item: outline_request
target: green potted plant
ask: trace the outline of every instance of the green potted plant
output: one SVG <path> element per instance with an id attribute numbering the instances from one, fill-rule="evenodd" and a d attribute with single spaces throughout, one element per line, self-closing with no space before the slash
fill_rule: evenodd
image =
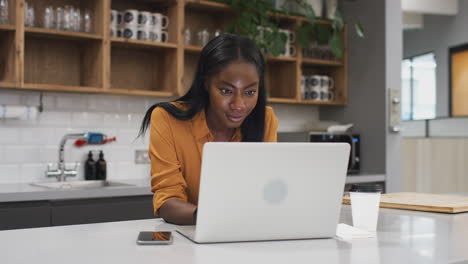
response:
<path id="1" fill-rule="evenodd" d="M 227 31 L 238 34 L 244 35 L 254 40 L 259 47 L 264 51 L 274 56 L 278 56 L 283 52 L 287 38 L 286 34 L 279 31 L 279 15 L 284 14 L 289 14 L 305 16 L 308 21 L 297 28 L 296 32 L 300 44 L 302 48 L 308 48 L 312 42 L 321 45 L 327 45 L 333 55 L 337 58 L 342 58 L 344 49 L 343 40 L 341 36 L 344 24 L 342 17 L 337 8 L 334 17 L 321 20 L 327 20 L 331 23 L 324 23 L 317 21 L 317 17 L 314 10 L 311 5 L 304 0 L 283 0 L 283 4 L 278 7 L 275 0 L 217 0 L 215 1 L 230 4 L 239 14 L 236 20 L 228 26 Z M 355 24 L 356 33 L 362 37 L 364 36 L 363 29 L 359 22 Z M 294 4 L 299 13 L 293 12 L 286 7 Z"/>

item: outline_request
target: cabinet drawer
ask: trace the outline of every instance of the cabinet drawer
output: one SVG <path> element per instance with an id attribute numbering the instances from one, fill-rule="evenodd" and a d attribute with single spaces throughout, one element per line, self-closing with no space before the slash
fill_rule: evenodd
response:
<path id="1" fill-rule="evenodd" d="M 50 213 L 51 211 L 49 202 L 45 201 L 39 202 L 16 202 L 0 203 L 0 230 L 40 227 L 50 226 L 51 222 L 50 217 Z"/>
<path id="2" fill-rule="evenodd" d="M 93 199 L 52 201 L 52 207 L 51 222 L 52 226 L 63 225 L 80 224 L 106 222 L 144 219 L 153 218 L 152 195 L 147 196 L 121 197 Z"/>

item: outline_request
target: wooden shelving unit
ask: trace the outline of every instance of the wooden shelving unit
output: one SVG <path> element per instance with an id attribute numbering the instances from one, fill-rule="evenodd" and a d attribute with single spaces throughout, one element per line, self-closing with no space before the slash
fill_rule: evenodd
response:
<path id="1" fill-rule="evenodd" d="M 0 88 L 13 88 L 33 90 L 76 92 L 165 97 L 176 97 L 185 93 L 191 85 L 202 48 L 197 39 L 197 32 L 205 29 L 212 34 L 216 30 L 224 30 L 237 14 L 229 5 L 205 0 L 163 0 L 159 1 L 95 0 L 34 0 L 37 22 L 36 27 L 24 27 L 24 8 L 25 0 L 10 0 L 10 25 L 0 25 Z M 347 103 L 347 62 L 346 51 L 343 59 L 338 61 L 304 58 L 298 41 L 294 41 L 296 52 L 295 56 L 266 56 L 266 65 L 265 80 L 269 95 L 269 102 L 274 103 L 327 105 L 341 105 Z M 157 42 L 111 37 L 109 17 L 112 9 L 122 11 L 129 9 L 162 13 L 169 18 L 168 35 L 168 42 Z M 45 6 L 63 6 L 72 5 L 81 9 L 91 10 L 93 17 L 91 33 L 74 32 L 42 28 L 42 13 Z M 302 100 L 301 93 L 301 75 L 320 74 L 331 76 L 335 81 L 335 100 L 329 102 Z M 300 24 L 307 22 L 304 17 L 280 14 L 272 16 L 272 20 L 282 28 L 294 31 Z M 185 46 L 184 31 L 188 27 L 192 35 L 190 44 Z M 320 23 L 330 23 L 325 20 Z"/>

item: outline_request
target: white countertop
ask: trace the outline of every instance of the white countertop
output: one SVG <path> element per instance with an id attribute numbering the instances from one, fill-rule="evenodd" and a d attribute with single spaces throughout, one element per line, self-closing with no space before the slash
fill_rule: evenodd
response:
<path id="1" fill-rule="evenodd" d="M 124 196 L 151 195 L 150 186 L 150 179 L 130 180 L 119 179 L 114 181 L 131 185 L 127 186 L 118 186 L 90 189 L 54 189 L 43 187 L 34 186 L 28 183 L 4 184 L 0 184 L 0 202 L 14 202 L 27 201 L 50 200 L 72 199 L 93 198 Z"/>
<path id="2" fill-rule="evenodd" d="M 123 263 L 166 263 L 188 264 L 195 263 L 211 264 L 228 263 L 238 264 L 245 263 L 331 263 L 373 263 L 460 263 L 468 260 L 468 213 L 456 214 L 441 214 L 392 209 L 380 209 L 377 237 L 344 241 L 336 239 L 327 239 L 209 244 L 201 245 L 193 243 L 175 232 L 173 245 L 153 246 L 140 246 L 135 243 L 139 231 L 170 230 L 175 228 L 158 219 L 53 227 L 0 231 L 1 261 L 6 264 L 33 263 L 61 264 L 106 263 L 118 264 Z M 349 206 L 343 206 L 340 222 L 351 224 L 351 214 Z"/>

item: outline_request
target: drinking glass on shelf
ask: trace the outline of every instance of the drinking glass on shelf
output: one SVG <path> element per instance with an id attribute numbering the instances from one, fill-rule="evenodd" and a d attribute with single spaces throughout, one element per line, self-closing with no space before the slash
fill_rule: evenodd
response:
<path id="1" fill-rule="evenodd" d="M 67 30 L 68 31 L 72 30 L 72 6 L 68 5 L 66 5 L 64 9 L 63 30 Z"/>
<path id="2" fill-rule="evenodd" d="M 64 28 L 64 9 L 61 7 L 57 7 L 55 11 L 55 28 L 58 30 L 63 30 Z"/>
<path id="3" fill-rule="evenodd" d="M 8 4 L 8 0 L 0 0 L 0 24 L 8 24 L 9 22 L 9 17 L 8 19 L 9 11 Z"/>
<path id="4" fill-rule="evenodd" d="M 197 33 L 198 39 L 198 45 L 203 46 L 205 46 L 208 42 L 210 38 L 210 35 L 207 29 L 203 29 Z"/>
<path id="5" fill-rule="evenodd" d="M 191 32 L 189 28 L 186 28 L 184 31 L 184 44 L 186 45 L 190 45 L 191 43 Z"/>
<path id="6" fill-rule="evenodd" d="M 73 8 L 72 16 L 73 26 L 73 31 L 78 32 L 82 31 L 81 30 L 81 12 L 79 8 Z"/>
<path id="7" fill-rule="evenodd" d="M 24 11 L 25 15 L 24 22 L 27 27 L 34 27 L 35 25 L 35 12 L 34 8 L 30 3 L 26 2 L 25 3 L 25 7 Z"/>
<path id="8" fill-rule="evenodd" d="M 92 18 L 91 11 L 89 10 L 85 10 L 83 16 L 83 31 L 87 33 L 90 33 L 92 28 Z"/>
<path id="9" fill-rule="evenodd" d="M 53 7 L 49 6 L 48 6 L 44 8 L 43 26 L 44 28 L 51 29 L 55 27 L 54 22 L 54 11 Z"/>

